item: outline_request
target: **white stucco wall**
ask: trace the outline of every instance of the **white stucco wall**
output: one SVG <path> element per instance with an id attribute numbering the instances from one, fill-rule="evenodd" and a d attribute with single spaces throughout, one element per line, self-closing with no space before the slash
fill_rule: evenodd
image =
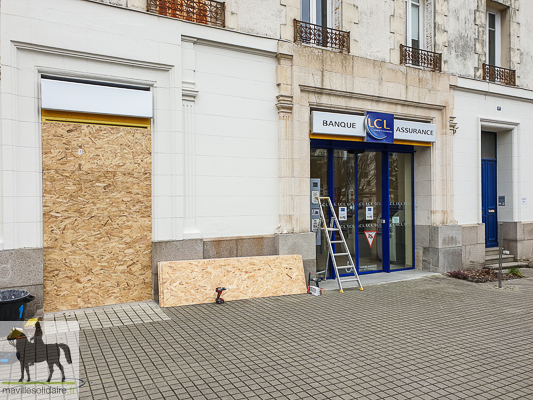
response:
<path id="1" fill-rule="evenodd" d="M 152 129 L 153 171 L 153 241 L 183 239 L 184 179 L 182 100 L 183 65 L 187 62 L 182 57 L 182 35 L 200 40 L 209 45 L 198 51 L 198 134 L 198 174 L 205 177 L 204 163 L 211 165 L 212 186 L 204 188 L 208 193 L 199 192 L 197 211 L 205 218 L 214 209 L 222 216 L 236 215 L 241 217 L 216 223 L 205 232 L 206 237 L 272 233 L 277 223 L 277 193 L 272 193 L 267 205 L 265 199 L 273 190 L 277 172 L 271 161 L 277 157 L 277 115 L 275 105 L 275 61 L 276 41 L 157 16 L 146 13 L 80 0 L 3 0 L 0 19 L 2 74 L 0 83 L 1 135 L 0 185 L 2 192 L 0 207 L 0 249 L 42 247 L 42 185 L 40 127 L 40 73 L 149 86 L 154 94 L 154 117 Z M 203 127 L 201 123 L 212 112 L 211 129 Z M 257 158 L 267 159 L 264 168 L 257 167 Z M 206 218 L 199 228 L 208 227 L 210 220 Z M 252 72 L 243 72 L 250 66 L 254 67 Z M 232 157 L 221 157 L 230 152 Z M 258 218 L 248 218 L 251 213 Z M 212 202 L 205 205 L 205 198 Z"/>
<path id="2" fill-rule="evenodd" d="M 477 27 L 475 24 L 474 12 L 477 6 L 477 0 L 463 0 L 459 3 L 451 1 L 448 16 L 446 22 L 446 26 L 448 33 L 448 50 L 447 54 L 448 70 L 450 74 L 467 77 L 474 77 L 475 70 L 478 58 L 475 52 L 475 42 L 477 34 Z"/>
<path id="3" fill-rule="evenodd" d="M 351 34 L 355 40 L 359 42 L 359 56 L 375 60 L 389 62 L 390 60 L 390 51 L 394 46 L 394 36 L 391 32 L 390 20 L 394 12 L 394 2 L 390 1 L 386 2 L 380 2 L 378 7 L 373 1 L 359 1 L 357 4 L 359 13 L 357 24 L 352 24 Z"/>
<path id="4" fill-rule="evenodd" d="M 460 78 L 458 84 L 461 88 L 455 89 L 455 104 L 454 115 L 459 128 L 453 138 L 454 166 L 454 198 L 455 216 L 459 224 L 481 223 L 481 130 L 497 132 L 498 148 L 497 160 L 498 166 L 498 196 L 506 196 L 506 207 L 498 207 L 498 221 L 533 221 L 533 186 L 530 181 L 533 174 L 533 163 L 530 155 L 533 150 L 533 91 L 506 87 L 500 85 Z M 526 204 L 522 204 L 522 198 L 525 198 Z M 496 110 L 501 106 L 501 111 Z"/>
<path id="5" fill-rule="evenodd" d="M 519 73 L 521 86 L 529 89 L 533 89 L 533 24 L 530 23 L 533 16 L 533 1 L 520 1 L 520 10 L 519 14 L 520 26 L 520 50 L 521 56 L 520 69 Z"/>
<path id="6" fill-rule="evenodd" d="M 196 49 L 196 78 L 198 94 L 196 101 L 196 146 L 197 227 L 204 238 L 211 237 L 263 234 L 272 234 L 278 223 L 277 197 L 278 193 L 278 116 L 275 103 L 277 92 L 275 69 L 277 64 L 277 59 L 243 53 L 229 54 L 227 50 L 200 45 Z"/>
<path id="7" fill-rule="evenodd" d="M 285 22 L 284 8 L 280 4 L 280 0 L 232 0 L 230 12 L 237 15 L 238 23 L 237 31 L 264 36 L 275 38 L 280 38 L 280 25 Z"/>

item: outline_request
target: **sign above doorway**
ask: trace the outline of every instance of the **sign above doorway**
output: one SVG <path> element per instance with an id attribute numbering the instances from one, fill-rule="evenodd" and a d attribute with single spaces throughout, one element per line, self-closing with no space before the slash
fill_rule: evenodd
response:
<path id="1" fill-rule="evenodd" d="M 365 141 L 369 142 L 384 143 L 394 143 L 394 115 L 390 114 L 373 112 L 366 112 L 364 121 L 366 134 Z"/>
<path id="2" fill-rule="evenodd" d="M 312 135 L 326 135 L 339 136 L 338 140 L 348 140 L 350 138 L 363 141 L 367 135 L 365 129 L 365 116 L 359 115 L 344 114 L 313 111 L 311 114 L 311 131 Z M 416 142 L 422 144 L 430 144 L 436 141 L 436 124 L 431 124 L 402 120 L 393 118 L 393 124 L 387 121 L 387 128 L 394 129 L 393 138 L 394 142 Z M 383 142 L 384 139 L 373 138 L 372 142 Z M 383 121 L 377 121 L 378 117 L 373 118 L 382 126 Z M 371 113 L 374 114 L 389 115 L 393 114 Z"/>

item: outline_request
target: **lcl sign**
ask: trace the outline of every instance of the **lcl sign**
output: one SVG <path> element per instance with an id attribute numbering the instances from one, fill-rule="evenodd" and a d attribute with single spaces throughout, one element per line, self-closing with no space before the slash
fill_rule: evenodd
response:
<path id="1" fill-rule="evenodd" d="M 392 143 L 394 142 L 394 114 L 371 112 L 366 111 L 364 123 L 366 134 L 365 141 L 369 142 Z"/>

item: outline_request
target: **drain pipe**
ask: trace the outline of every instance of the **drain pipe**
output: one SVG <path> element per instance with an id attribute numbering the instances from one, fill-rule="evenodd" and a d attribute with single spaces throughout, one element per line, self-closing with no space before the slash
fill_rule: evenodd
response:
<path id="1" fill-rule="evenodd" d="M 503 222 L 498 223 L 499 227 L 498 231 L 499 241 L 499 261 L 498 282 L 498 288 L 502 290 L 502 264 L 503 244 L 503 239 L 502 241 L 503 235 Z"/>

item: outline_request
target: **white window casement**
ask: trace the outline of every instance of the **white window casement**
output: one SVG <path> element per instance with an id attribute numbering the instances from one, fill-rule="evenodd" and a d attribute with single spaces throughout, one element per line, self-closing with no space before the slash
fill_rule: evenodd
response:
<path id="1" fill-rule="evenodd" d="M 501 15 L 499 11 L 493 10 L 487 10 L 487 42 L 486 44 L 487 64 L 494 66 L 501 66 Z"/>
<path id="2" fill-rule="evenodd" d="M 406 46 L 418 49 L 425 49 L 424 20 L 424 0 L 405 0 L 406 20 Z"/>
<path id="3" fill-rule="evenodd" d="M 333 27 L 332 0 L 302 0 L 302 21 L 317 25 L 325 26 L 329 27 Z"/>

